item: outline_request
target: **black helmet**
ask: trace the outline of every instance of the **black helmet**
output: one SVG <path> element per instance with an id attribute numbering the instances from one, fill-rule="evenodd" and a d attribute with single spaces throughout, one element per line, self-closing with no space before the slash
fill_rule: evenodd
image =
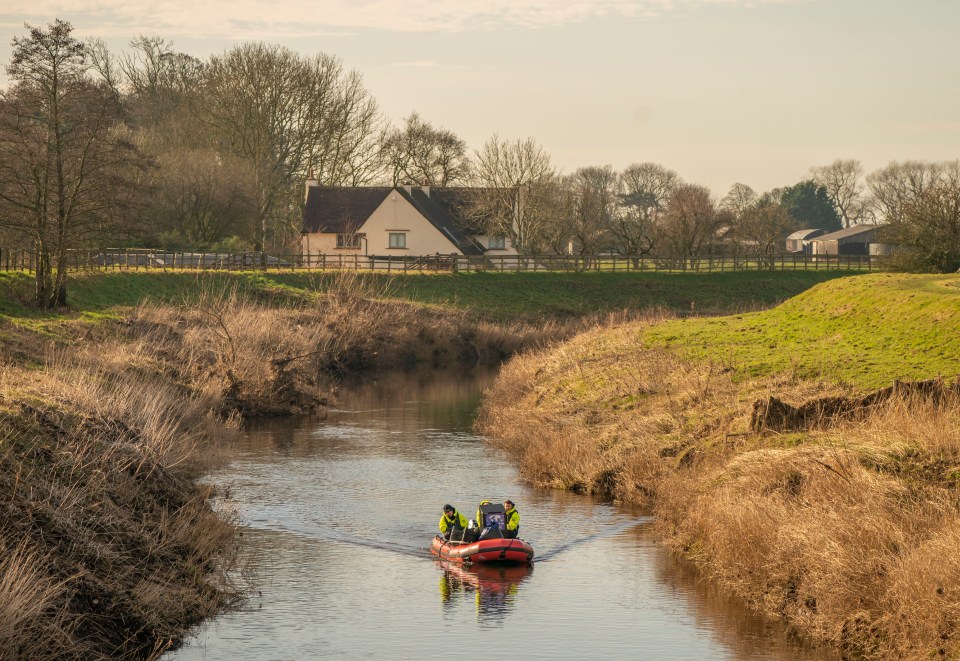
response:
<path id="1" fill-rule="evenodd" d="M 455 509 L 452 505 L 448 504 L 444 505 L 443 510 L 445 512 L 451 512 L 455 511 Z"/>

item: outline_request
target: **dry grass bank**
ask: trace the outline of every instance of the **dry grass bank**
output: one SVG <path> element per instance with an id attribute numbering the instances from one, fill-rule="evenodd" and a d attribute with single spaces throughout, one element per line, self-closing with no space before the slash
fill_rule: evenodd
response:
<path id="1" fill-rule="evenodd" d="M 497 362 L 522 348 L 539 346 L 577 331 L 580 323 L 490 323 L 460 312 L 389 300 L 368 281 L 346 274 L 315 298 L 250 297 L 234 289 L 210 289 L 180 305 L 141 304 L 123 318 L 18 324 L 0 319 L 0 658 L 153 658 L 179 643 L 188 628 L 240 598 L 228 575 L 237 555 L 237 528 L 226 513 L 214 513 L 207 502 L 211 491 L 195 481 L 244 417 L 317 411 L 331 398 L 338 377 L 352 373 L 417 365 L 464 366 Z"/>
<path id="2" fill-rule="evenodd" d="M 644 505 L 655 513 L 661 535 L 707 573 L 765 613 L 784 618 L 802 632 L 841 649 L 850 658 L 960 658 L 960 510 L 960 402 L 921 397 L 894 398 L 863 412 L 856 420 L 827 420 L 804 431 L 754 433 L 749 429 L 754 402 L 773 394 L 796 405 L 826 395 L 852 395 L 850 388 L 802 379 L 791 373 L 745 381 L 718 364 L 685 361 L 664 350 L 645 348 L 643 323 L 595 329 L 555 348 L 523 355 L 507 364 L 484 402 L 479 424 L 496 443 L 519 459 L 523 476 L 537 484 L 596 493 L 621 502 Z"/>
<path id="3" fill-rule="evenodd" d="M 0 364 L 0 632 L 0 658 L 151 658 L 179 642 L 186 629 L 238 598 L 226 575 L 236 554 L 235 526 L 208 506 L 209 489 L 192 481 L 200 467 L 192 446 L 209 445 L 230 431 L 202 399 L 189 397 L 163 383 L 117 366 L 120 357 L 107 349 L 102 364 L 92 368 L 87 357 L 58 353 L 48 356 L 41 369 Z"/>
<path id="4" fill-rule="evenodd" d="M 349 374 L 418 366 L 470 368 L 479 364 L 493 365 L 524 348 L 537 347 L 568 336 L 589 322 L 493 323 L 459 312 L 398 301 L 384 301 L 388 292 L 355 274 L 345 273 L 317 300 L 278 306 L 238 296 L 236 291 L 206 292 L 199 300 L 179 306 L 141 304 L 119 328 L 126 341 L 124 363 L 140 365 L 146 371 L 168 374 L 176 383 L 219 403 L 219 413 L 248 416 L 314 412 L 328 401 L 338 379 Z M 102 328 L 101 333 L 114 333 L 116 328 Z"/>

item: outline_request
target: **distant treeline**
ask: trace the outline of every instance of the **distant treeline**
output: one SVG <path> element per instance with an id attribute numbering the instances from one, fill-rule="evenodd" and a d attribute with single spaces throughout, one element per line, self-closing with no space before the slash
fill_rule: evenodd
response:
<path id="1" fill-rule="evenodd" d="M 413 113 L 396 123 L 384 115 L 358 72 L 345 70 L 339 58 L 326 54 L 306 56 L 276 45 L 249 42 L 204 60 L 176 51 L 172 42 L 156 36 L 136 36 L 126 52 L 111 52 L 101 39 L 77 40 L 69 23 L 59 20 L 14 39 L 7 88 L 0 93 L 0 245 L 36 251 L 38 302 L 48 307 L 65 301 L 64 250 L 147 245 L 173 250 L 295 252 L 305 180 L 311 172 L 321 185 L 340 186 L 411 183 L 435 186 L 469 186 L 487 191 L 473 196 L 463 215 L 484 232 L 509 235 L 522 253 L 703 255 L 723 244 L 745 244 L 758 253 L 781 253 L 786 234 L 802 228 L 836 229 L 864 222 L 887 223 L 887 242 L 911 246 L 909 268 L 955 270 L 960 264 L 960 163 L 893 162 L 865 177 L 859 161 L 841 160 L 810 170 L 809 178 L 760 194 L 738 183 L 722 199 L 659 163 L 638 162 L 618 172 L 609 166 L 590 166 L 561 174 L 535 139 L 504 139 L 496 134 L 472 152 L 461 137 Z"/>

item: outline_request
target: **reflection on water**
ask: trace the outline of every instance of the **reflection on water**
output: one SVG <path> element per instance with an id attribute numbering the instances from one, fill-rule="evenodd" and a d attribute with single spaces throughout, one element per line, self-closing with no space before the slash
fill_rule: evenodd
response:
<path id="1" fill-rule="evenodd" d="M 441 602 L 446 606 L 454 606 L 454 599 L 464 599 L 475 603 L 478 622 L 494 622 L 503 620 L 513 606 L 521 583 L 528 578 L 533 571 L 533 565 L 479 565 L 465 566 L 438 559 L 437 564 L 443 571 L 439 581 Z"/>
<path id="2" fill-rule="evenodd" d="M 648 531 L 649 519 L 569 492 L 532 489 L 520 483 L 513 463 L 493 452 L 472 430 L 472 416 L 490 374 L 392 377 L 341 392 L 338 407 L 326 421 L 288 420 L 250 430 L 227 468 L 211 478 L 224 487 L 247 527 L 244 540 L 259 554 L 254 597 L 241 611 L 228 613 L 198 630 L 187 646 L 169 656 L 174 659 L 294 659 L 313 658 L 446 659 L 453 650 L 494 659 L 522 657 L 529 659 L 608 658 L 781 660 L 834 658 L 789 640 L 780 627 L 757 619 L 701 581 L 656 544 Z M 427 552 L 445 502 L 471 513 L 482 498 L 514 500 L 523 517 L 523 536 L 537 551 L 536 567 L 460 567 L 438 561 Z"/>

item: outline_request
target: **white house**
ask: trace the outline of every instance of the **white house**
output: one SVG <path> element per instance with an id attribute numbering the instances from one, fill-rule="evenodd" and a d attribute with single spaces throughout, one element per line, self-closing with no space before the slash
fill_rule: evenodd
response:
<path id="1" fill-rule="evenodd" d="M 323 255 L 361 255 L 369 257 L 414 258 L 430 255 L 516 255 L 509 236 L 478 234 L 470 230 L 461 213 L 475 188 L 437 188 L 408 186 L 390 187 L 322 187 L 314 180 L 308 178 L 302 226 L 302 253 L 305 258 Z"/>

